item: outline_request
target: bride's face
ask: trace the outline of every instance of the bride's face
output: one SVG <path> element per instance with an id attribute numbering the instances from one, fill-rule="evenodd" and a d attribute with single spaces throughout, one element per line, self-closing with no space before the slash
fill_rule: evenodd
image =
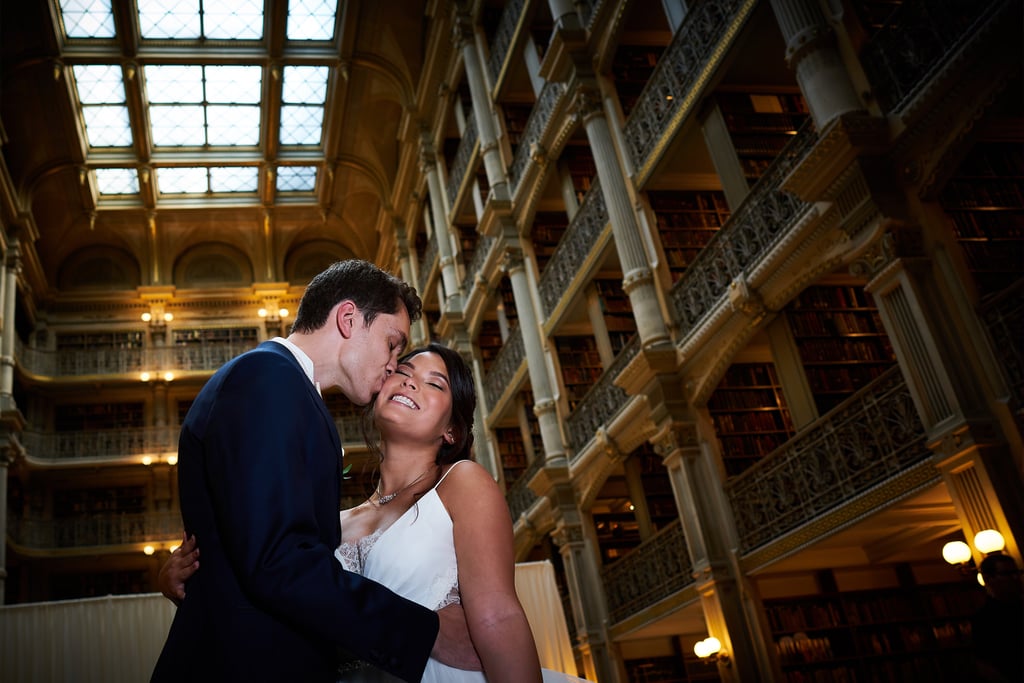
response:
<path id="1" fill-rule="evenodd" d="M 435 353 L 426 352 L 418 354 L 399 364 L 395 372 L 387 378 L 375 404 L 375 420 L 382 434 L 418 439 L 433 442 L 449 438 L 448 431 L 451 419 L 452 397 L 449 376 L 443 359 Z"/>

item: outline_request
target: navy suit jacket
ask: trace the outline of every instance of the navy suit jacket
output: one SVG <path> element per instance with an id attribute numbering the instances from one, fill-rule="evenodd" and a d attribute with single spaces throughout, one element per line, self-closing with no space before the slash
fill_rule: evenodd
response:
<path id="1" fill-rule="evenodd" d="M 278 342 L 266 342 L 229 362 L 211 377 L 195 400 L 182 425 L 178 456 L 179 491 L 184 528 L 198 539 L 201 567 L 186 584 L 186 597 L 177 611 L 152 681 L 214 680 L 221 681 L 335 681 L 338 647 L 408 681 L 419 681 L 439 629 L 436 613 L 400 597 L 379 584 L 342 569 L 333 554 L 340 541 L 339 511 L 342 450 L 336 426 L 325 404 L 291 352 Z"/>

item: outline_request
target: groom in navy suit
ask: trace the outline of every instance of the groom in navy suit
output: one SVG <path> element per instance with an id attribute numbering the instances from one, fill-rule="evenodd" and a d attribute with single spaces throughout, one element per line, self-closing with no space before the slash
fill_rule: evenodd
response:
<path id="1" fill-rule="evenodd" d="M 186 532 L 195 537 L 202 549 L 202 569 L 191 577 L 152 677 L 153 682 L 193 680 L 240 681 L 335 681 L 337 670 L 336 651 L 340 648 L 407 681 L 419 681 L 430 653 L 453 666 L 474 659 L 464 619 L 434 612 L 402 598 L 377 583 L 342 570 L 332 554 L 340 542 L 339 511 L 342 449 L 335 424 L 319 391 L 337 387 L 358 405 L 369 403 L 407 345 L 410 323 L 420 316 L 422 303 L 412 287 L 363 260 L 338 261 L 311 281 L 304 294 L 289 338 L 271 340 L 229 362 L 213 375 L 196 398 L 183 423 L 180 435 L 178 469 L 181 509 Z"/>

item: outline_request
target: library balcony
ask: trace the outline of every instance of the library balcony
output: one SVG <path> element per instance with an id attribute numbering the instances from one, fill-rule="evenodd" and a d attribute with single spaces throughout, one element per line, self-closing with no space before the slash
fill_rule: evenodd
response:
<path id="1" fill-rule="evenodd" d="M 179 512 L 108 512 L 82 511 L 66 517 L 54 518 L 23 516 L 8 518 L 8 539 L 18 552 L 26 555 L 47 554 L 55 552 L 73 554 L 85 552 L 95 553 L 102 548 L 104 552 L 130 552 L 135 549 L 142 550 L 142 546 L 155 544 L 163 547 L 181 537 L 181 518 Z"/>

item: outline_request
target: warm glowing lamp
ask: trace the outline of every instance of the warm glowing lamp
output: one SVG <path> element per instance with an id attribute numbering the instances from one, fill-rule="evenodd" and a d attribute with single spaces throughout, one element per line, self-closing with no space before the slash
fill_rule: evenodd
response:
<path id="1" fill-rule="evenodd" d="M 165 312 L 163 317 L 166 322 L 171 322 L 173 319 L 173 314 L 168 312 L 166 314 Z"/>
<path id="2" fill-rule="evenodd" d="M 145 312 L 141 314 L 141 320 L 145 322 L 149 322 L 152 320 L 152 316 L 150 312 Z"/>
<path id="3" fill-rule="evenodd" d="M 144 546 L 143 551 L 146 555 L 153 555 L 155 551 L 155 549 L 153 545 L 148 545 Z"/>
<path id="4" fill-rule="evenodd" d="M 140 380 L 144 382 L 148 382 L 151 378 L 151 374 L 148 372 L 144 372 L 140 373 Z"/>
<path id="5" fill-rule="evenodd" d="M 705 639 L 706 648 L 709 656 L 718 654 L 721 650 L 721 643 L 718 638 L 712 637 Z"/>
<path id="6" fill-rule="evenodd" d="M 177 464 L 178 460 L 178 456 L 176 454 L 172 454 L 167 456 L 167 463 L 172 466 Z"/>
<path id="7" fill-rule="evenodd" d="M 261 308 L 259 309 L 258 309 L 257 313 L 259 317 L 264 318 L 266 317 L 268 313 L 266 309 L 265 308 Z"/>
<path id="8" fill-rule="evenodd" d="M 286 308 L 281 308 L 278 313 L 280 318 L 284 318 L 288 316 L 289 312 L 290 311 Z"/>
<path id="9" fill-rule="evenodd" d="M 698 657 L 702 659 L 710 655 L 710 651 L 707 645 L 707 640 L 702 640 L 695 643 L 694 648 L 694 652 Z"/>
<path id="10" fill-rule="evenodd" d="M 151 456 L 145 455 L 147 456 L 143 456 L 141 461 L 143 465 L 144 465 L 148 466 L 152 464 L 153 460 Z"/>
<path id="11" fill-rule="evenodd" d="M 165 381 L 169 382 L 173 380 L 175 376 L 173 372 L 169 371 L 168 371 L 164 373 L 163 377 Z"/>
<path id="12" fill-rule="evenodd" d="M 1001 551 L 1005 546 L 1005 541 L 1002 535 L 998 531 L 991 529 L 986 529 L 977 533 L 974 538 L 974 544 L 978 551 L 987 555 Z"/>
<path id="13" fill-rule="evenodd" d="M 962 541 L 952 541 L 943 545 L 942 554 L 943 558 L 951 565 L 956 565 L 968 562 L 971 558 L 971 551 L 968 545 Z"/>
<path id="14" fill-rule="evenodd" d="M 175 544 L 169 546 L 169 552 L 172 553 L 174 552 L 178 549 L 179 545 Z"/>

